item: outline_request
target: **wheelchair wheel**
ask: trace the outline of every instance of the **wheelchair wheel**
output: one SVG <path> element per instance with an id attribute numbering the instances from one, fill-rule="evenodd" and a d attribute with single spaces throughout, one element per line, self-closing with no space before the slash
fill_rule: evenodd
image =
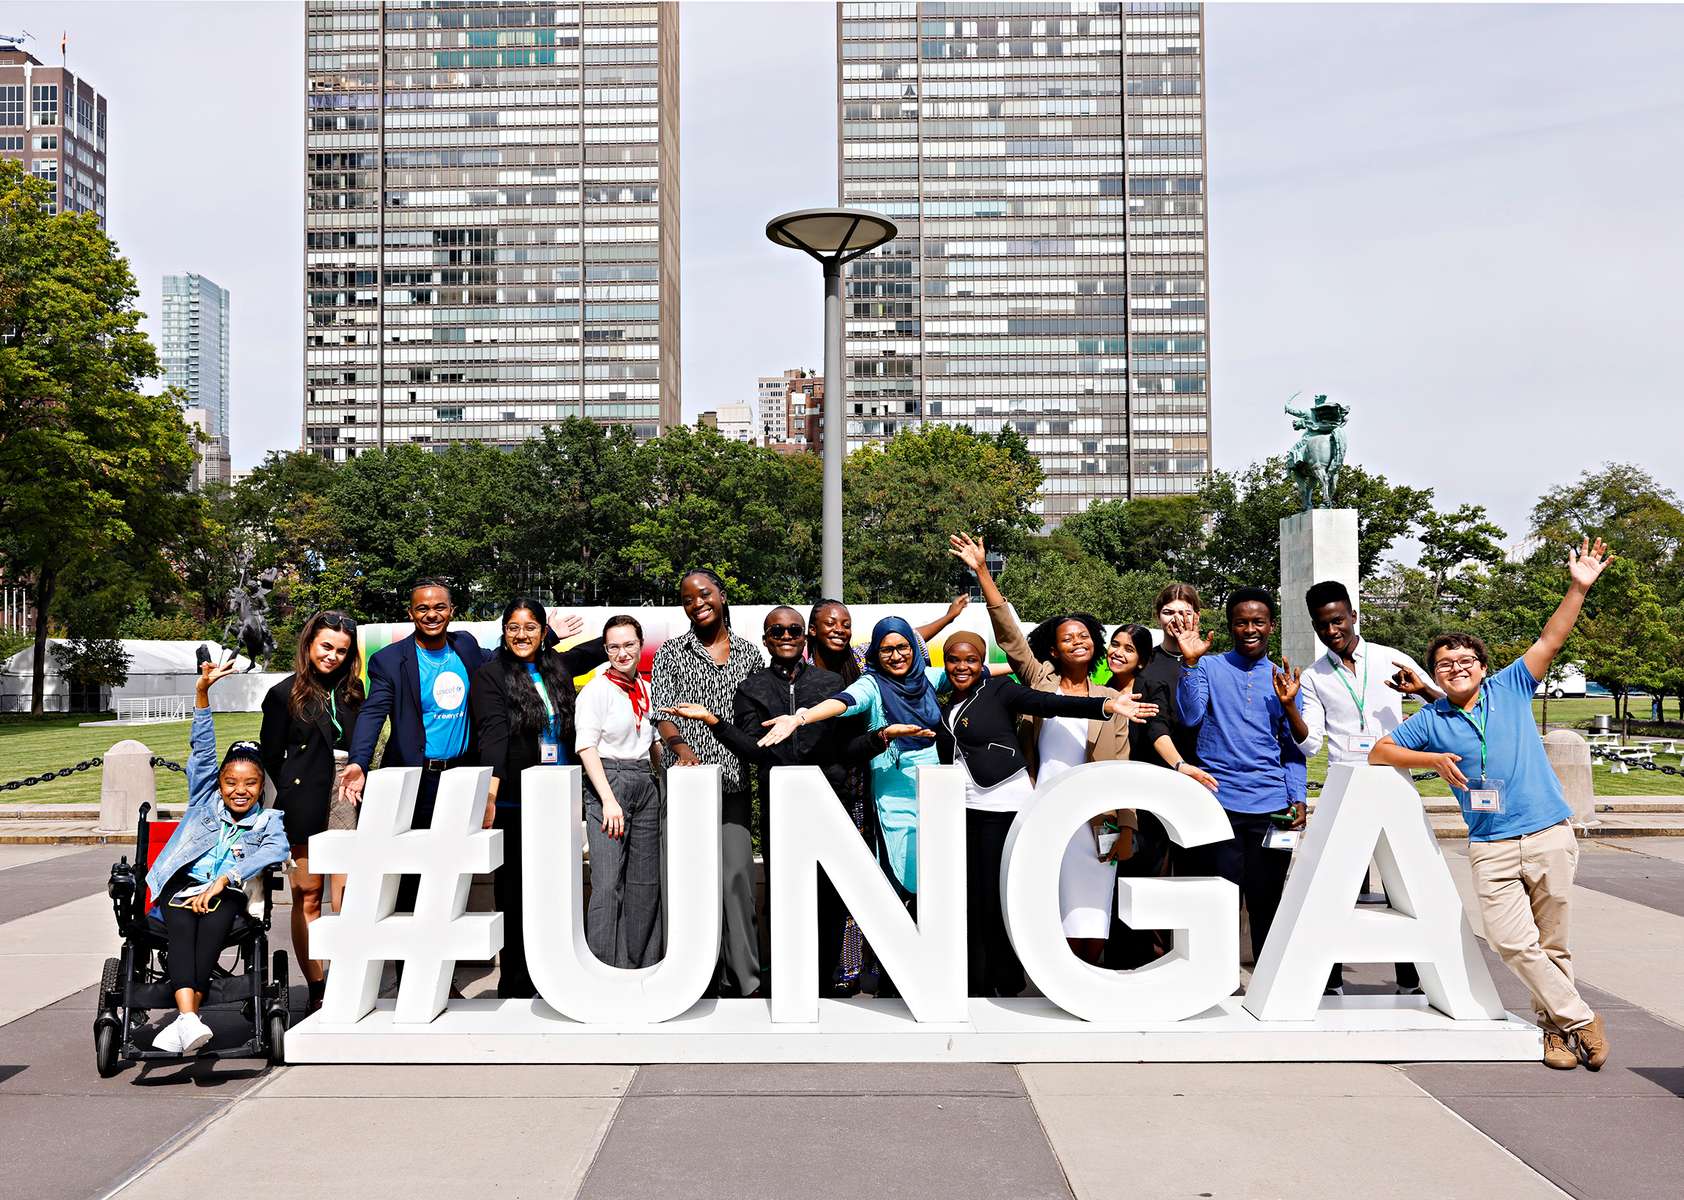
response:
<path id="1" fill-rule="evenodd" d="M 285 1011 L 270 1014 L 267 1025 L 268 1043 L 268 1062 L 273 1065 L 282 1065 L 285 1060 L 284 1048 L 287 1025 L 287 1017 Z"/>
<path id="2" fill-rule="evenodd" d="M 275 1001 L 283 1011 L 290 1010 L 289 995 L 289 966 L 287 954 L 284 950 L 277 949 L 273 952 L 271 976 L 270 980 Z"/>
<path id="3" fill-rule="evenodd" d="M 120 958 L 110 957 L 104 961 L 100 986 L 100 1009 L 115 1009 L 120 1006 L 122 998 L 122 964 Z"/>
<path id="4" fill-rule="evenodd" d="M 100 1078 L 109 1078 L 117 1074 L 120 1025 L 111 1021 L 101 1021 L 95 1029 L 96 1069 Z"/>

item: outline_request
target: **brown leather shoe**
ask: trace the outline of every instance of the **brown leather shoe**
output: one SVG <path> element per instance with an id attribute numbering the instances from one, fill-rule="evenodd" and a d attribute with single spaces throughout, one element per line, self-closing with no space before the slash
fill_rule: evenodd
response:
<path id="1" fill-rule="evenodd" d="M 1546 1066 L 1559 1070 L 1573 1070 L 1579 1065 L 1579 1057 L 1570 1044 L 1569 1035 L 1552 1028 L 1545 1028 L 1544 1033 L 1543 1061 Z"/>
<path id="2" fill-rule="evenodd" d="M 1599 1070 L 1607 1060 L 1610 1048 L 1604 1022 L 1600 1015 L 1595 1015 L 1591 1023 L 1575 1031 L 1581 1058 L 1587 1068 L 1593 1071 Z"/>

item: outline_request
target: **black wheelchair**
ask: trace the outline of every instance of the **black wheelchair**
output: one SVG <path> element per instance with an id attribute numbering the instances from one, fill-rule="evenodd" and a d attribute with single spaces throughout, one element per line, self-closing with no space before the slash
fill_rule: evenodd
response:
<path id="1" fill-rule="evenodd" d="M 177 1054 L 142 1046 L 136 1036 L 149 1024 L 149 1009 L 176 1009 L 167 971 L 167 935 L 161 919 L 149 916 L 145 873 L 168 841 L 176 822 L 149 822 L 150 803 L 140 806 L 133 865 L 125 855 L 112 867 L 107 885 L 123 945 L 119 956 L 105 960 L 94 1027 L 96 1067 L 101 1078 L 112 1077 L 124 1063 L 199 1058 L 263 1058 L 271 1064 L 282 1064 L 288 1021 L 288 960 L 284 949 L 270 955 L 268 946 L 273 894 L 280 884 L 280 866 L 272 866 L 262 876 L 262 914 L 259 919 L 243 909 L 232 925 L 224 948 L 238 948 L 232 968 L 218 962 L 203 1007 L 241 1005 L 242 1020 L 250 1023 L 250 1037 L 236 1047 L 207 1047 L 191 1057 Z"/>

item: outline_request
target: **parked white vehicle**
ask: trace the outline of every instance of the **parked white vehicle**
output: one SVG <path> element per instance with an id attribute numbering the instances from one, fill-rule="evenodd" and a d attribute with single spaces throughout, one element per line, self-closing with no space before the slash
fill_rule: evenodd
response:
<path id="1" fill-rule="evenodd" d="M 1534 691 L 1537 697 L 1547 697 L 1551 699 L 1574 698 L 1584 698 L 1587 694 L 1587 680 L 1579 664 L 1563 664 L 1558 668 Z"/>

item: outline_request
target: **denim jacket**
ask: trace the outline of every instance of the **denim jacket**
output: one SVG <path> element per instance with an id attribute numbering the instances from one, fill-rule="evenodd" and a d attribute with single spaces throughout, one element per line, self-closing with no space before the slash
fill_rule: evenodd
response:
<path id="1" fill-rule="evenodd" d="M 156 905 L 163 888 L 180 869 L 191 866 L 217 845 L 224 821 L 231 821 L 232 815 L 222 802 L 218 781 L 219 763 L 213 719 L 210 709 L 194 708 L 190 737 L 190 755 L 185 769 L 189 792 L 189 805 L 172 836 L 147 873 L 147 884 Z M 281 813 L 259 802 L 235 823 L 245 830 L 238 845 L 242 855 L 228 863 L 220 873 L 227 876 L 231 887 L 237 889 L 272 865 L 284 862 L 290 853 Z M 208 888 L 209 883 L 184 887 L 181 895 L 193 895 Z"/>

